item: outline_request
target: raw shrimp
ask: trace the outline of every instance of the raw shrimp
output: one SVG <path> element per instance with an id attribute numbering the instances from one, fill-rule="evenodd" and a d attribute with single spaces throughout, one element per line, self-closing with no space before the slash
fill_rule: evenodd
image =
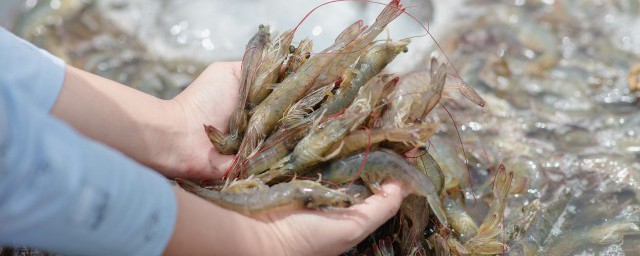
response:
<path id="1" fill-rule="evenodd" d="M 400 215 L 402 218 L 402 222 L 407 224 L 402 226 L 402 238 L 400 244 L 405 255 L 409 255 L 414 248 L 416 243 L 421 243 L 418 241 L 423 241 L 424 237 L 424 232 L 429 222 L 429 212 L 427 203 L 422 196 L 414 195 L 408 195 L 403 201 L 400 208 Z"/>
<path id="2" fill-rule="evenodd" d="M 407 52 L 408 48 L 409 40 L 401 40 L 397 42 L 387 42 L 375 45 L 368 51 L 361 56 L 353 69 L 348 69 L 343 75 L 340 92 L 336 96 L 329 100 L 324 104 L 312 115 L 311 119 L 316 119 L 320 114 L 331 115 L 337 113 L 348 106 L 355 98 L 360 88 L 370 79 L 379 73 L 401 52 Z"/>
<path id="3" fill-rule="evenodd" d="M 457 236 L 461 242 L 465 242 L 469 239 L 473 237 L 477 234 L 478 226 L 465 210 L 454 200 L 450 198 L 445 198 L 444 203 L 447 217 L 449 221 L 452 231 L 459 236 Z"/>
<path id="4" fill-rule="evenodd" d="M 400 81 L 390 96 L 389 107 L 382 117 L 381 128 L 404 127 L 409 122 L 415 120 L 422 120 L 427 113 L 438 103 L 442 95 L 442 92 L 446 78 L 446 69 L 445 65 L 438 65 L 436 60 L 432 59 L 431 69 L 415 71 L 400 77 Z"/>
<path id="5" fill-rule="evenodd" d="M 254 82 L 257 74 L 258 66 L 262 59 L 262 55 L 269 41 L 269 26 L 260 25 L 259 30 L 251 39 L 247 45 L 245 54 L 242 63 L 239 103 L 230 118 L 229 127 L 229 135 L 225 135 L 219 130 L 212 126 L 205 126 L 205 130 L 210 140 L 220 153 L 225 154 L 233 154 L 237 152 L 245 130 L 247 125 L 248 114 L 245 106 L 247 101 L 248 94 L 251 86 Z"/>
<path id="6" fill-rule="evenodd" d="M 504 212 L 506 204 L 506 198 L 509 193 L 513 175 L 512 171 L 507 172 L 504 165 L 500 165 L 496 173 L 495 177 L 493 193 L 494 198 L 490 206 L 489 210 L 485 219 L 477 230 L 477 234 L 471 238 L 464 244 L 471 253 L 476 254 L 500 254 L 509 251 L 509 247 L 501 242 L 502 237 L 499 235 L 503 234 L 503 228 Z"/>
<path id="7" fill-rule="evenodd" d="M 523 238 L 512 245 L 511 250 L 514 254 L 521 255 L 542 255 L 542 247 L 549 236 L 553 227 L 567 207 L 570 200 L 570 189 L 561 189 L 552 201 L 544 207 L 538 210 L 534 220 L 531 222 L 529 230 L 526 231 Z"/>
<path id="8" fill-rule="evenodd" d="M 343 80 L 341 84 L 342 90 L 334 97 L 326 102 L 309 116 L 301 120 L 294 124 L 291 122 L 285 122 L 281 128 L 267 139 L 261 148 L 257 153 L 250 156 L 246 166 L 250 174 L 262 173 L 281 159 L 289 154 L 295 146 L 308 133 L 312 121 L 318 119 L 321 115 L 330 116 L 335 114 L 347 107 L 355 98 L 361 87 L 374 76 L 377 74 L 401 52 L 407 52 L 406 45 L 410 42 L 407 40 L 402 40 L 398 42 L 387 42 L 375 45 L 361 57 L 356 64 L 355 69 L 351 69 L 346 72 L 343 77 L 347 74 L 353 74 L 353 78 Z M 272 149 L 267 147 L 275 147 Z"/>
<path id="9" fill-rule="evenodd" d="M 416 158 L 415 165 L 418 169 L 422 171 L 431 179 L 435 186 L 438 193 L 442 194 L 444 190 L 445 181 L 445 177 L 442 170 L 439 165 L 436 161 L 427 150 L 422 147 L 419 147 L 418 154 Z"/>
<path id="10" fill-rule="evenodd" d="M 242 164 L 246 159 L 271 132 L 288 108 L 304 95 L 308 90 L 324 67 L 332 61 L 348 43 L 354 40 L 364 29 L 362 21 L 358 21 L 346 28 L 337 38 L 335 43 L 320 54 L 314 56 L 307 61 L 300 67 L 299 71 L 288 77 L 273 90 L 271 94 L 255 108 L 252 111 L 246 133 L 236 157 L 240 164 L 233 165 L 226 176 L 235 177 L 243 167 Z"/>
<path id="11" fill-rule="evenodd" d="M 311 55 L 313 44 L 312 39 L 306 38 L 299 43 L 297 48 L 295 48 L 288 60 L 285 68 L 284 74 L 284 78 L 296 72 L 301 65 L 308 59 L 312 56 Z"/>
<path id="12" fill-rule="evenodd" d="M 283 116 L 285 111 L 311 89 L 315 83 L 322 85 L 335 81 L 338 77 L 332 77 L 331 72 L 325 71 L 328 65 L 333 66 L 328 70 L 335 70 L 336 65 L 335 61 L 339 61 L 343 58 L 347 58 L 350 55 L 344 51 L 353 49 L 354 42 L 363 47 L 369 44 L 381 30 L 381 28 L 377 30 L 370 29 L 362 33 L 367 28 L 362 25 L 362 21 L 358 21 L 349 27 L 337 37 L 336 42 L 330 47 L 321 53 L 313 56 L 302 65 L 297 72 L 288 77 L 274 89 L 274 91 L 259 105 L 254 109 L 250 120 L 245 141 L 243 141 L 244 147 L 241 146 L 240 158 L 243 160 L 248 156 L 248 152 L 252 151 L 257 147 L 258 143 L 267 137 L 275 127 L 277 123 Z M 402 12 L 399 1 L 395 0 L 388 4 L 372 27 L 385 26 L 397 16 L 389 13 Z M 339 70 L 336 76 L 342 73 L 343 70 Z M 329 78 L 334 80 L 324 82 Z"/>
<path id="13" fill-rule="evenodd" d="M 405 185 L 407 190 L 411 193 L 425 197 L 435 215 L 443 226 L 448 226 L 448 222 L 446 216 L 443 205 L 440 199 L 433 183 L 426 175 L 408 162 L 401 156 L 391 151 L 382 149 L 368 153 L 361 153 L 332 161 L 320 174 L 323 179 L 331 182 L 340 184 L 349 182 L 360 176 L 374 192 L 381 192 L 380 183 L 388 179 L 394 179 L 398 180 Z"/>
<path id="14" fill-rule="evenodd" d="M 363 123 L 379 100 L 382 96 L 383 91 L 389 84 L 385 81 L 384 76 L 377 76 L 371 80 L 364 86 L 361 89 L 358 96 L 350 106 L 345 111 L 341 116 L 328 120 L 322 129 L 315 129 L 298 143 L 291 154 L 283 159 L 283 163 L 278 167 L 270 171 L 267 177 L 267 181 L 281 175 L 289 175 L 306 169 L 322 161 L 326 161 L 335 157 L 339 151 L 330 152 L 328 151 L 334 144 L 339 142 L 348 133 L 356 128 Z"/>
<path id="15" fill-rule="evenodd" d="M 358 199 L 335 190 L 327 188 L 316 182 L 305 180 L 294 180 L 287 183 L 280 183 L 263 189 L 242 193 L 231 193 L 205 189 L 191 182 L 177 178 L 176 181 L 185 190 L 195 194 L 224 208 L 238 212 L 245 215 L 252 215 L 267 211 L 283 208 L 288 209 L 314 209 L 337 208 L 346 208 L 359 201 Z"/>
<path id="16" fill-rule="evenodd" d="M 275 41 L 267 48 L 262 61 L 257 68 L 257 76 L 254 83 L 251 84 L 248 94 L 247 104 L 244 106 L 250 110 L 257 106 L 268 96 L 271 91 L 270 87 L 277 81 L 280 70 L 287 55 L 287 49 L 292 45 L 290 45 L 293 38 L 293 31 L 289 30 L 281 33 Z"/>
<path id="17" fill-rule="evenodd" d="M 368 146 L 377 144 L 384 141 L 406 143 L 408 143 L 414 146 L 424 144 L 431 136 L 435 131 L 435 124 L 424 123 L 423 124 L 413 125 L 401 128 L 362 130 L 353 131 L 342 139 L 342 143 L 333 145 L 327 152 L 338 152 L 336 157 L 343 157 L 367 148 Z"/>
<path id="18" fill-rule="evenodd" d="M 347 67 L 351 66 L 370 46 L 372 41 L 381 33 L 388 24 L 405 11 L 399 0 L 392 0 L 381 12 L 376 19 L 374 23 L 345 48 L 341 55 L 333 60 L 331 64 L 326 67 L 315 82 L 320 85 L 328 83 L 335 82 Z"/>

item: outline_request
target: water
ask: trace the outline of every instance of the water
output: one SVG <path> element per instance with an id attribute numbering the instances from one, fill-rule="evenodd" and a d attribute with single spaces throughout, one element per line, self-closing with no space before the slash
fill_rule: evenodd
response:
<path id="1" fill-rule="evenodd" d="M 467 209 L 479 224 L 488 210 L 483 200 L 490 197 L 491 178 L 500 162 L 515 173 L 515 182 L 526 184 L 526 188 L 508 198 L 506 229 L 513 228 L 523 216 L 522 209 L 540 203 L 538 216 L 546 217 L 555 205 L 563 205 L 541 244 L 543 254 L 602 255 L 639 255 L 640 230 L 634 230 L 640 223 L 640 162 L 640 108 L 637 104 L 637 94 L 628 90 L 627 75 L 632 66 L 640 62 L 640 12 L 637 1 L 610 0 L 574 1 L 509 1 L 486 0 L 482 1 L 438 1 L 435 6 L 435 16 L 429 16 L 430 8 L 409 8 L 423 22 L 431 20 L 430 30 L 452 62 L 450 73 L 457 73 L 487 101 L 485 108 L 479 108 L 461 97 L 453 87 L 461 81 L 449 78 L 450 88 L 442 102 L 456 121 L 457 131 L 444 107 L 437 107 L 430 118 L 441 123 L 438 137 L 454 148 L 453 159 L 469 164 L 474 183 L 467 193 Z M 240 60 L 247 41 L 261 23 L 270 25 L 274 33 L 293 27 L 320 1 L 180 1 L 133 1 L 113 0 L 93 2 L 48 0 L 27 2 L 17 5 L 23 14 L 4 24 L 12 26 L 13 31 L 56 54 L 72 64 L 163 98 L 170 98 L 177 94 L 211 61 Z M 357 2 L 345 2 L 320 8 L 300 26 L 295 41 L 307 36 L 314 40 L 315 52 L 329 45 L 341 29 L 359 18 L 370 23 L 382 6 Z M 413 38 L 409 54 L 400 55 L 390 70 L 404 71 L 423 67 L 432 54 L 439 51 L 428 37 Z M 390 35 L 393 40 L 425 33 L 414 20 L 404 15 L 390 26 Z M 514 248 L 536 229 L 530 228 L 508 243 Z M 52 33 L 52 28 L 62 29 L 64 38 Z M 421 1 L 406 1 L 405 5 L 426 5 Z M 612 234 L 619 234 L 619 239 L 602 239 Z M 559 199 L 558 194 L 567 204 L 558 204 Z"/>

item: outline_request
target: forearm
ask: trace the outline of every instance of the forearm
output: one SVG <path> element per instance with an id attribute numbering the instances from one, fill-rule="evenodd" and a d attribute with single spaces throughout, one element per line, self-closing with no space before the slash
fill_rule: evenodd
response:
<path id="1" fill-rule="evenodd" d="M 278 241 L 275 237 L 267 237 L 266 223 L 258 221 L 235 212 L 224 209 L 202 199 L 179 188 L 175 188 L 178 207 L 176 225 L 173 234 L 165 251 L 165 255 L 282 255 L 279 250 Z"/>
<path id="2" fill-rule="evenodd" d="M 143 255 L 159 254 L 165 248 L 174 227 L 176 216 L 176 199 L 172 188 L 164 177 L 115 151 L 82 136 L 65 124 L 29 102 L 29 98 L 14 87 L 0 87 L 0 224 L 0 244 L 35 247 L 59 253 L 82 255 L 120 255 L 124 254 Z"/>
<path id="3" fill-rule="evenodd" d="M 51 111 L 53 115 L 67 122 L 77 130 L 93 139 L 100 141 L 153 168 L 163 170 L 172 169 L 176 160 L 172 159 L 171 152 L 166 151 L 167 145 L 182 132 L 182 127 L 174 126 L 181 122 L 174 120 L 180 117 L 169 102 L 165 101 L 110 80 L 92 74 L 67 65 L 63 87 Z M 157 161 L 162 159 L 167 161 Z"/>

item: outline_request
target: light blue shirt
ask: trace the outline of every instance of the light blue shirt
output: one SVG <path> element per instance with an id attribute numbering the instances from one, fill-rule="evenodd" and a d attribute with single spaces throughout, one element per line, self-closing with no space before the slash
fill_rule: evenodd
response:
<path id="1" fill-rule="evenodd" d="M 170 184 L 163 176 L 128 158 L 117 151 L 82 135 L 65 123 L 48 114 L 63 85 L 65 64 L 60 60 L 0 27 L 0 246 L 27 246 L 65 254 L 80 255 L 158 255 L 163 252 L 173 231 L 176 220 L 177 208 L 176 199 Z"/>

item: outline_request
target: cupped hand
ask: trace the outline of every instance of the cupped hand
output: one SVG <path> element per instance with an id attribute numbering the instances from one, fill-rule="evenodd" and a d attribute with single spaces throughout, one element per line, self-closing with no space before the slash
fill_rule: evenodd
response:
<path id="1" fill-rule="evenodd" d="M 206 135 L 203 125 L 212 125 L 221 131 L 227 133 L 229 128 L 229 117 L 239 102 L 240 62 L 219 62 L 212 64 L 207 68 L 181 93 L 169 102 L 173 108 L 177 110 L 179 123 L 183 127 L 185 136 L 180 136 L 180 141 L 176 142 L 177 147 L 175 150 L 180 156 L 175 159 L 178 172 L 177 176 L 186 178 L 215 179 L 222 177 L 233 156 L 220 154 L 212 144 Z"/>
<path id="2" fill-rule="evenodd" d="M 404 197 L 406 196 L 406 192 L 396 180 L 382 185 L 384 193 L 374 195 L 366 199 L 363 203 L 354 205 L 346 209 L 323 211 L 317 211 L 305 210 L 292 212 L 288 211 L 279 211 L 271 212 L 257 218 L 267 225 L 266 233 L 274 242 L 273 247 L 265 251 L 280 255 L 336 255 L 356 245 L 389 219 L 396 214 Z"/>

